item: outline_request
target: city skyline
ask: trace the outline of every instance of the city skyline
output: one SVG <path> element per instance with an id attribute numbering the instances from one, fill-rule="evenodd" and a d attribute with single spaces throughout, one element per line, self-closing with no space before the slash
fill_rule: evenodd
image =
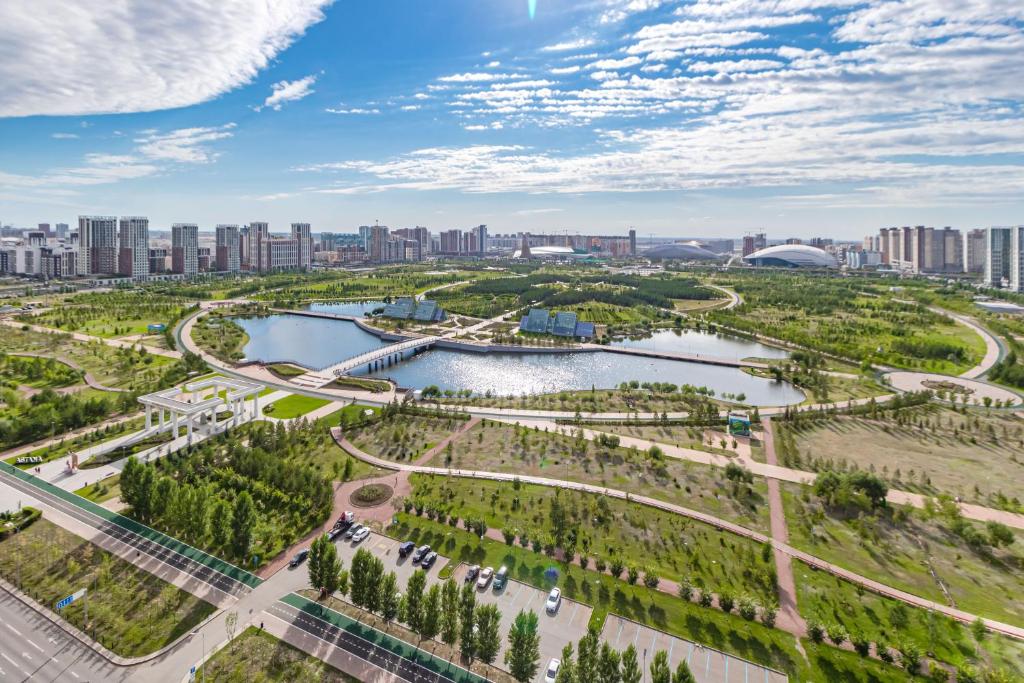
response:
<path id="1" fill-rule="evenodd" d="M 978 227 L 1019 224 L 1024 202 L 1022 10 L 986 3 L 951 9 L 924 2 L 852 3 L 845 0 L 802 0 L 766 6 L 729 2 L 597 2 L 567 7 L 540 1 L 532 21 L 522 0 L 477 4 L 453 1 L 393 8 L 297 0 L 258 13 L 241 0 L 213 9 L 169 11 L 139 6 L 117 17 L 86 8 L 71 18 L 54 12 L 51 19 L 19 2 L 0 7 L 0 31 L 7 54 L 0 69 L 9 92 L 0 108 L 0 220 L 21 226 L 84 215 L 146 215 L 160 230 L 179 222 L 196 222 L 203 231 L 250 216 L 284 231 L 296 219 L 310 222 L 314 231 L 352 232 L 359 224 L 425 225 L 435 232 L 486 223 L 492 232 L 621 232 L 634 225 L 640 235 L 726 237 L 762 230 L 780 238 L 823 235 L 852 241 L 891 225 Z"/>

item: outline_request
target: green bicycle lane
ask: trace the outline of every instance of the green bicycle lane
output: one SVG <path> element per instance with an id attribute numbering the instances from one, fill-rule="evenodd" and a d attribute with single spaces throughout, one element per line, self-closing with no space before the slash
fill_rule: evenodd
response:
<path id="1" fill-rule="evenodd" d="M 378 630 L 295 593 L 290 593 L 278 601 L 295 609 L 314 623 L 306 624 L 300 619 L 295 622 L 298 627 L 406 680 L 422 680 L 425 676 L 438 681 L 450 681 L 454 683 L 487 683 L 486 679 L 446 660 L 435 656 L 405 641 Z"/>

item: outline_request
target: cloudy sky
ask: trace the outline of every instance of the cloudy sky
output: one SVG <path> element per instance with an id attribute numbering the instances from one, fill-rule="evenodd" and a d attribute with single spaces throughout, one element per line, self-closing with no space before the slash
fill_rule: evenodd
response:
<path id="1" fill-rule="evenodd" d="M 292 220 L 311 221 L 315 230 L 349 230 L 369 222 L 440 229 L 487 223 L 493 230 L 623 231 L 632 224 L 641 234 L 734 235 L 763 227 L 774 237 L 823 235 L 856 238 L 889 224 L 975 226 L 1024 222 L 1024 3 L 1016 0 L 538 0 L 531 19 L 527 0 L 337 0 L 167 0 L 8 0 L 0 4 L 0 216 L 3 223 L 72 222 L 79 213 L 148 214 L 155 228 L 190 220 L 208 229 L 218 222 L 267 220 L 281 230 Z"/>

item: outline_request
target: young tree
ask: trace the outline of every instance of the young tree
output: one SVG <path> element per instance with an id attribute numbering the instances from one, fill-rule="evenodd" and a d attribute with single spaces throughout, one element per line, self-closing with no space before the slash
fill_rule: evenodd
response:
<path id="1" fill-rule="evenodd" d="M 640 683 L 642 676 L 642 670 L 638 661 L 636 647 L 631 643 L 622 654 L 622 658 L 621 679 L 622 683 Z"/>
<path id="2" fill-rule="evenodd" d="M 540 657 L 539 648 L 538 617 L 532 610 L 528 612 L 521 610 L 514 620 L 508 635 L 509 647 L 505 654 L 505 661 L 513 678 L 522 683 L 532 680 L 536 675 Z"/>
<path id="3" fill-rule="evenodd" d="M 210 528 L 214 545 L 219 548 L 224 548 L 229 542 L 231 535 L 232 513 L 228 502 L 222 499 L 217 499 L 212 507 L 210 524 Z"/>
<path id="4" fill-rule="evenodd" d="M 598 659 L 597 676 L 598 683 L 620 683 L 621 679 L 620 658 L 619 653 L 615 650 L 605 641 L 601 647 Z"/>
<path id="5" fill-rule="evenodd" d="M 405 622 L 413 632 L 420 634 L 423 616 L 423 604 L 426 581 L 425 571 L 417 569 L 410 577 L 407 583 L 406 591 Z"/>
<path id="6" fill-rule="evenodd" d="M 475 586 L 471 583 L 466 583 L 462 588 L 459 607 L 461 631 L 459 641 L 461 655 L 471 662 L 476 653 L 476 636 L 474 632 L 475 618 Z"/>
<path id="7" fill-rule="evenodd" d="M 232 550 L 237 558 L 245 560 L 253 543 L 253 534 L 257 519 L 257 515 L 252 497 L 247 491 L 242 491 L 236 499 L 232 517 Z"/>
<path id="8" fill-rule="evenodd" d="M 386 574 L 380 584 L 380 594 L 379 599 L 380 613 L 386 624 L 389 623 L 397 617 L 399 610 L 399 594 L 396 574 L 393 571 Z"/>
<path id="9" fill-rule="evenodd" d="M 423 640 L 431 640 L 437 636 L 441 628 L 441 587 L 437 584 L 433 584 L 427 592 L 423 602 L 423 609 L 419 634 Z"/>
<path id="10" fill-rule="evenodd" d="M 651 683 L 671 683 L 671 674 L 667 651 L 660 650 L 656 652 L 649 668 L 651 676 Z"/>
<path id="11" fill-rule="evenodd" d="M 375 613 L 380 612 L 380 597 L 381 593 L 380 588 L 385 576 L 384 566 L 382 560 L 371 554 L 370 559 L 367 563 L 365 606 L 368 611 Z"/>
<path id="12" fill-rule="evenodd" d="M 307 567 L 310 585 L 317 589 L 321 590 L 321 599 L 323 596 L 323 573 L 322 560 L 326 543 L 331 545 L 325 534 L 315 538 L 310 546 L 309 553 L 307 560 Z"/>
<path id="13" fill-rule="evenodd" d="M 500 635 L 499 631 L 501 614 L 495 604 L 477 606 L 475 611 L 476 635 L 475 643 L 476 655 L 482 661 L 488 664 L 492 664 L 497 657 L 500 646 Z"/>
<path id="14" fill-rule="evenodd" d="M 452 646 L 457 642 L 459 633 L 459 588 L 453 579 L 449 579 L 443 584 L 441 606 L 441 639 L 447 645 Z"/>
<path id="15" fill-rule="evenodd" d="M 560 664 L 555 683 L 579 683 L 576 666 L 573 657 L 573 647 L 570 642 L 563 647 L 560 658 Z"/>
<path id="16" fill-rule="evenodd" d="M 580 640 L 578 645 L 577 668 L 577 677 L 579 681 L 592 683 L 596 680 L 599 651 L 599 634 L 596 628 L 592 626 L 588 630 L 587 634 Z"/>
<path id="17" fill-rule="evenodd" d="M 672 683 L 696 683 L 696 680 L 689 667 L 685 659 L 680 661 L 672 677 Z"/>

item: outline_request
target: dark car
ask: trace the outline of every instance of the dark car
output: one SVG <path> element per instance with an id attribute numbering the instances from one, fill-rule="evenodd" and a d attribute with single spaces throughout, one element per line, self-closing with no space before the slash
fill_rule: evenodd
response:
<path id="1" fill-rule="evenodd" d="M 438 555 L 435 551 L 430 551 L 421 561 L 420 566 L 425 570 L 429 569 L 436 562 Z"/>
<path id="2" fill-rule="evenodd" d="M 292 559 L 289 563 L 289 567 L 296 567 L 307 559 L 309 553 L 309 549 L 303 549 L 298 552 Z"/>
<path id="3" fill-rule="evenodd" d="M 415 544 L 410 541 L 406 541 L 399 546 L 398 554 L 400 558 L 404 558 L 408 556 L 415 548 Z"/>
<path id="4" fill-rule="evenodd" d="M 497 591 L 503 589 L 507 583 L 509 571 L 505 565 L 502 565 L 495 575 L 493 583 L 493 589 Z"/>
<path id="5" fill-rule="evenodd" d="M 471 565 L 467 570 L 466 575 L 464 579 L 467 583 L 475 581 L 481 569 L 479 565 Z"/>
<path id="6" fill-rule="evenodd" d="M 427 554 L 431 552 L 431 549 L 429 545 L 423 545 L 416 549 L 412 556 L 412 563 L 417 564 L 421 562 Z"/>

